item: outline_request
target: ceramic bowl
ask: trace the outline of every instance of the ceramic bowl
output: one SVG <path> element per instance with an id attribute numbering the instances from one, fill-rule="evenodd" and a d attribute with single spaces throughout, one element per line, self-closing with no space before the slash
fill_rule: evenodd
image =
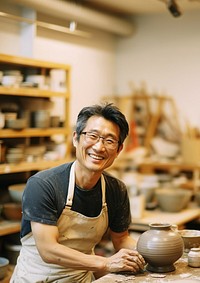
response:
<path id="1" fill-rule="evenodd" d="M 155 195 L 159 206 L 161 210 L 168 212 L 178 212 L 187 207 L 187 206 L 190 201 L 192 196 L 192 192 L 184 189 L 176 188 L 164 188 L 156 190 Z"/>
<path id="2" fill-rule="evenodd" d="M 9 153 L 7 154 L 6 155 L 6 161 L 9 163 L 18 163 L 22 162 L 24 158 L 24 154 L 22 153 Z"/>
<path id="3" fill-rule="evenodd" d="M 6 275 L 9 263 L 9 260 L 7 258 L 1 257 L 0 258 L 0 279 L 3 279 Z"/>
<path id="4" fill-rule="evenodd" d="M 6 127 L 12 129 L 17 130 L 21 130 L 25 128 L 26 128 L 27 124 L 27 123 L 26 119 L 22 118 L 17 118 L 19 119 L 10 119 L 6 121 Z"/>
<path id="5" fill-rule="evenodd" d="M 19 204 L 22 200 L 22 196 L 26 185 L 25 183 L 21 184 L 15 184 L 8 187 L 8 191 L 11 198 L 13 202 L 18 202 Z"/>
<path id="6" fill-rule="evenodd" d="M 17 221 L 21 220 L 22 214 L 22 209 L 21 204 L 17 203 L 7 203 L 3 204 L 3 215 L 6 219 L 11 220 L 19 220 Z"/>
<path id="7" fill-rule="evenodd" d="M 14 154 L 12 153 L 16 154 L 20 154 L 18 153 L 22 154 L 24 151 L 23 147 L 12 147 L 7 149 L 7 153 L 11 153 Z"/>
<path id="8" fill-rule="evenodd" d="M 39 88 L 43 88 L 45 84 L 45 76 L 41 75 L 29 75 L 26 77 L 26 81 L 29 82 L 37 84 Z"/>
<path id="9" fill-rule="evenodd" d="M 195 248 L 200 247 L 200 231 L 198 230 L 193 230 L 185 229 L 183 230 L 178 230 L 178 231 L 182 238 L 184 243 L 184 251 L 188 253 L 191 248 Z"/>
<path id="10" fill-rule="evenodd" d="M 23 76 L 19 75 L 4 75 L 2 78 L 2 85 L 7 86 L 15 86 L 20 84 L 23 80 Z"/>

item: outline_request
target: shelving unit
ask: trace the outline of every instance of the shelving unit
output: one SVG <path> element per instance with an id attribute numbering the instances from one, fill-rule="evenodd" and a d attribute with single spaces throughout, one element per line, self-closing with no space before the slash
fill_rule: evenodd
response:
<path id="1" fill-rule="evenodd" d="M 176 138 L 181 138 L 181 129 L 178 117 L 175 103 L 172 97 L 169 97 L 165 95 L 151 94 L 146 91 L 146 87 L 143 86 L 139 89 L 134 91 L 132 95 L 128 95 L 118 96 L 116 95 L 103 98 L 103 101 L 108 101 L 112 102 L 119 107 L 119 108 L 125 115 L 129 123 L 130 127 L 130 133 L 125 143 L 126 147 L 124 149 L 129 151 L 134 149 L 139 146 L 143 146 L 147 149 L 150 154 L 151 151 L 151 143 L 153 138 L 157 135 L 160 123 L 164 121 L 170 129 L 170 140 L 171 138 L 171 132 L 173 132 L 173 140 L 175 134 Z"/>
<path id="2" fill-rule="evenodd" d="M 63 128 L 48 128 L 44 129 L 28 128 L 29 129 L 24 129 L 19 131 L 15 131 L 8 129 L 6 129 L 0 130 L 0 137 L 3 138 L 8 138 L 33 137 L 42 137 L 49 136 L 57 134 L 69 135 L 69 131 L 67 129 Z"/>
<path id="3" fill-rule="evenodd" d="M 57 166 L 70 160 L 70 158 L 65 158 L 67 159 L 56 160 L 58 161 L 41 160 L 36 162 L 20 162 L 16 167 L 16 164 L 7 164 L 9 163 L 1 164 L 0 167 L 0 174 L 7 174 L 23 172 L 34 171 L 38 171 L 53 167 Z"/>
<path id="4" fill-rule="evenodd" d="M 12 174 L 20 173 L 33 172 L 57 166 L 70 160 L 71 158 L 71 132 L 69 120 L 70 106 L 70 75 L 71 69 L 69 65 L 62 64 L 31 59 L 22 57 L 12 56 L 4 54 L 0 54 L 0 71 L 15 70 L 19 70 L 25 77 L 28 73 L 45 76 L 45 78 L 49 77 L 51 70 L 55 70 L 55 69 L 64 71 L 66 75 L 66 88 L 64 91 L 63 89 L 54 91 L 50 86 L 44 89 L 35 86 L 31 87 L 24 86 L 21 84 L 17 86 L 13 85 L 6 86 L 4 85 L 0 85 L 0 98 L 9 98 L 10 102 L 15 101 L 17 99 L 24 100 L 24 99 L 28 100 L 32 98 L 37 99 L 46 99 L 50 101 L 54 98 L 60 98 L 63 102 L 64 112 L 64 116 L 62 121 L 62 125 L 58 127 L 38 128 L 30 126 L 24 129 L 14 130 L 7 128 L 0 129 L 0 139 L 6 142 L 9 140 L 16 141 L 20 140 L 20 143 L 31 144 L 33 139 L 37 139 L 38 143 L 42 143 L 45 138 L 50 138 L 55 135 L 60 135 L 64 136 L 66 147 L 66 155 L 62 159 L 54 160 L 37 159 L 30 162 L 24 161 L 16 164 L 12 163 L 6 163 L 0 164 L 0 176 L 5 179 L 12 180 Z M 15 233 L 20 231 L 20 222 L 5 220 L 0 218 L 0 236 L 4 236 L 8 234 Z"/>
<path id="5" fill-rule="evenodd" d="M 15 233 L 20 231 L 20 227 L 21 223 L 17 221 L 0 220 L 0 236 L 3 236 L 9 234 Z"/>

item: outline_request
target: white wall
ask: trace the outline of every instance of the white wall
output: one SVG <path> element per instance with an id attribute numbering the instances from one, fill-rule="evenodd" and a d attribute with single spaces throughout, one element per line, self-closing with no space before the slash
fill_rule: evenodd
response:
<path id="1" fill-rule="evenodd" d="M 71 103 L 71 119 L 73 124 L 77 114 L 83 106 L 84 106 L 99 102 L 102 96 L 106 94 L 110 94 L 113 92 L 114 78 L 115 54 L 115 41 L 113 37 L 103 33 L 97 32 L 89 39 L 74 38 L 53 32 L 48 32 L 40 29 L 35 44 L 35 50 L 34 57 L 46 60 L 59 62 L 68 64 L 72 66 L 71 83 L 71 92 L 72 96 Z"/>
<path id="2" fill-rule="evenodd" d="M 0 17 L 0 53 L 6 53 L 14 55 L 20 54 L 20 36 L 19 38 L 20 32 L 20 25 L 15 22 L 2 17 Z M 19 14 L 19 9 L 16 7 L 12 7 L 11 9 L 10 5 L 0 2 L 0 11 L 3 12 L 11 13 L 15 14 Z"/>
<path id="3" fill-rule="evenodd" d="M 174 18 L 167 12 L 163 15 L 147 15 L 134 18 L 137 27 L 134 36 L 119 41 L 116 55 L 117 61 L 116 92 L 119 94 L 131 94 L 130 81 L 134 84 L 136 88 L 139 88 L 142 81 L 146 82 L 147 88 L 150 93 L 158 92 L 161 94 L 166 94 L 174 97 L 177 105 L 182 114 L 190 119 L 192 125 L 196 125 L 200 126 L 200 113 L 199 109 L 200 101 L 200 19 L 199 11 L 193 12 L 185 12 L 180 18 Z"/>
<path id="4" fill-rule="evenodd" d="M 71 102 L 71 124 L 74 124 L 77 113 L 83 106 L 93 103 L 98 102 L 101 96 L 115 94 L 126 95 L 131 93 L 130 82 L 134 83 L 136 87 L 139 87 L 142 81 L 145 81 L 149 92 L 155 92 L 164 93 L 174 97 L 177 104 L 183 114 L 190 119 L 191 123 L 196 125 L 200 125 L 200 113 L 199 109 L 200 91 L 200 82 L 199 78 L 200 70 L 200 39 L 199 32 L 200 28 L 199 11 L 185 13 L 179 18 L 173 18 L 166 9 L 166 14 L 162 15 L 150 15 L 138 16 L 134 18 L 134 24 L 137 27 L 134 35 L 129 38 L 122 38 L 117 41 L 114 36 L 98 31 L 92 31 L 92 37 L 89 39 L 74 37 L 56 32 L 39 29 L 33 42 L 30 40 L 27 44 L 33 43 L 32 57 L 39 59 L 70 64 L 72 67 L 71 90 L 72 97 Z M 20 29 L 19 25 L 13 22 L 0 18 L 0 52 L 15 55 L 21 55 Z M 7 7 L 11 12 L 14 7 Z M 2 11 L 2 2 L 0 2 L 0 8 Z"/>

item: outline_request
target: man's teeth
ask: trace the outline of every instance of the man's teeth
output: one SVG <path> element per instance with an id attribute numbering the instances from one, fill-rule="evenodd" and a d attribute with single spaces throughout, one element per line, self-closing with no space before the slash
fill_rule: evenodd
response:
<path id="1" fill-rule="evenodd" d="M 91 157 L 95 159 L 102 160 L 103 158 L 103 157 L 92 154 L 90 154 L 90 158 Z"/>

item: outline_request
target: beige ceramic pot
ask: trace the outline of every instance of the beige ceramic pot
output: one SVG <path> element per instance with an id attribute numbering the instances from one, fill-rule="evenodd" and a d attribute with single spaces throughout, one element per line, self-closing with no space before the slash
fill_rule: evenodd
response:
<path id="1" fill-rule="evenodd" d="M 150 229 L 142 234 L 139 238 L 137 244 L 137 248 L 138 252 L 142 255 L 147 263 L 146 270 L 153 272 L 170 272 L 175 270 L 174 263 L 182 256 L 184 248 L 184 244 L 182 239 L 178 232 L 174 231 L 171 224 L 153 223 L 149 225 Z"/>

